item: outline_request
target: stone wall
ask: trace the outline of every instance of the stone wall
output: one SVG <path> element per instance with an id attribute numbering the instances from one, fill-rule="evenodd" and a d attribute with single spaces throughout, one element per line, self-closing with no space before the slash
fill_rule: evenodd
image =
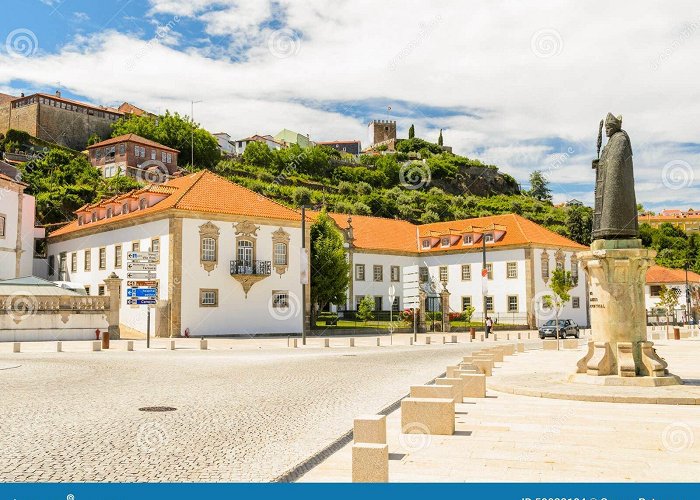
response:
<path id="1" fill-rule="evenodd" d="M 108 118 L 59 108 L 39 103 L 39 125 L 38 138 L 76 149 L 81 150 L 85 148 L 89 137 L 95 132 L 102 139 L 107 139 L 111 134 L 111 125 L 113 121 Z"/>
<path id="2" fill-rule="evenodd" d="M 32 104 L 19 108 L 9 109 L 9 124 L 8 129 L 13 129 L 26 132 L 33 136 L 37 136 L 37 126 L 38 122 L 37 120 L 38 104 Z"/>
<path id="3" fill-rule="evenodd" d="M 0 134 L 5 134 L 9 128 L 10 110 L 10 103 L 8 102 L 4 104 L 0 104 Z"/>

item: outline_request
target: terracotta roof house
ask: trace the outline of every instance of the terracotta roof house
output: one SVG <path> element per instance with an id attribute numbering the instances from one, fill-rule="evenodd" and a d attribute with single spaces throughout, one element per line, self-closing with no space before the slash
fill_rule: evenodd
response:
<path id="1" fill-rule="evenodd" d="M 700 314 L 700 275 L 691 271 L 687 272 L 683 269 L 673 269 L 657 265 L 653 265 L 647 270 L 645 291 L 646 307 L 648 311 L 655 312 L 660 306 L 660 293 L 663 286 L 674 290 L 677 296 L 677 301 L 674 309 L 670 314 L 676 322 L 687 322 L 692 317 L 696 325 Z M 663 315 L 657 315 L 657 320 L 664 321 Z M 690 314 L 687 313 L 688 307 L 688 298 L 690 298 Z"/>

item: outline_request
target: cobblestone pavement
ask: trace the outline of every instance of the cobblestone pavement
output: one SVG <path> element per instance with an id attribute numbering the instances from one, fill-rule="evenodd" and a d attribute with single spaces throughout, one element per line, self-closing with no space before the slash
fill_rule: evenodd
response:
<path id="1" fill-rule="evenodd" d="M 481 343 L 470 344 L 370 347 L 368 338 L 358 347 L 286 349 L 280 339 L 270 342 L 211 340 L 209 352 L 196 350 L 194 340 L 177 341 L 184 348 L 173 351 L 165 350 L 162 340 L 147 352 L 143 343 L 137 341 L 136 352 L 126 352 L 124 341 L 114 342 L 110 352 L 87 352 L 87 343 L 64 343 L 64 353 L 49 352 L 51 344 L 22 344 L 23 353 L 11 353 L 8 344 L 0 345 L 0 379 L 2 390 L 0 449 L 0 482 L 32 481 L 270 481 L 323 448 L 351 428 L 354 415 L 375 412 L 405 395 L 410 385 L 428 381 Z M 177 411 L 153 413 L 138 410 L 148 406 L 172 406 Z"/>

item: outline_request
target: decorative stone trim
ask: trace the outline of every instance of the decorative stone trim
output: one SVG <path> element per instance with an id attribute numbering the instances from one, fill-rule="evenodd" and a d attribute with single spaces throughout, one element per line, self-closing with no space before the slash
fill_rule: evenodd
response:
<path id="1" fill-rule="evenodd" d="M 636 377 L 636 371 L 633 350 L 633 342 L 617 342 L 617 349 L 618 375 L 621 377 Z"/>
<path id="2" fill-rule="evenodd" d="M 218 227 L 210 221 L 207 222 L 199 227 L 200 241 L 199 248 L 200 246 L 200 265 L 209 273 L 217 267 L 219 254 L 218 249 L 218 242 L 220 231 Z M 212 261 L 203 259 L 203 240 L 206 238 L 210 238 L 214 240 L 214 251 L 215 259 Z"/>
<path id="3" fill-rule="evenodd" d="M 649 341 L 643 341 L 641 344 L 641 350 L 642 362 L 647 372 L 646 375 L 650 376 L 659 377 L 665 376 L 669 374 L 668 368 L 668 363 L 660 357 L 656 352 L 656 350 L 653 346 L 653 342 Z"/>
<path id="4" fill-rule="evenodd" d="M 555 253 L 555 268 L 558 269 L 565 270 L 565 256 L 564 252 L 560 249 L 558 249 Z"/>
<path id="5" fill-rule="evenodd" d="M 287 271 L 289 263 L 289 249 L 290 235 L 281 227 L 272 233 L 272 259 L 275 272 L 281 276 Z M 277 244 L 284 244 L 286 248 L 285 255 L 285 264 L 277 264 L 275 261 L 275 248 Z"/>
<path id="6" fill-rule="evenodd" d="M 549 261 L 549 255 L 547 250 L 543 250 L 541 254 L 541 276 L 543 281 L 548 282 L 550 274 Z"/>
<path id="7" fill-rule="evenodd" d="M 587 369 L 588 363 L 593 356 L 595 347 L 593 341 L 588 341 L 587 346 L 588 350 L 586 355 L 578 361 L 577 366 L 577 373 L 583 373 L 583 374 L 587 373 Z"/>
<path id="8" fill-rule="evenodd" d="M 233 224 L 235 231 L 235 235 L 237 236 L 241 235 L 242 236 L 253 238 L 257 237 L 257 231 L 261 228 L 253 223 L 247 220 L 241 222 Z"/>
<path id="9" fill-rule="evenodd" d="M 611 375 L 615 373 L 615 361 L 612 355 L 609 342 L 594 342 L 594 352 L 588 362 L 587 371 L 588 375 L 600 376 Z"/>

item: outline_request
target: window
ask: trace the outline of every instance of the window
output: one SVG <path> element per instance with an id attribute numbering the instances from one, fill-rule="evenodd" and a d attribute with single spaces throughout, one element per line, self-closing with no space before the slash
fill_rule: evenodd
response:
<path id="1" fill-rule="evenodd" d="M 104 296 L 105 294 L 105 286 L 103 285 L 99 285 L 98 288 L 98 296 Z"/>
<path id="2" fill-rule="evenodd" d="M 462 281 L 470 281 L 471 279 L 471 265 L 469 264 L 465 264 L 461 266 L 461 277 Z"/>
<path id="3" fill-rule="evenodd" d="M 163 151 L 162 153 L 161 151 L 161 161 L 164 163 L 168 162 L 167 161 L 167 153 Z"/>
<path id="4" fill-rule="evenodd" d="M 444 247 L 449 247 L 450 245 L 450 238 L 448 237 L 442 237 L 441 240 L 441 246 Z"/>
<path id="5" fill-rule="evenodd" d="M 651 285 L 650 288 L 650 296 L 653 297 L 658 297 L 660 296 L 661 286 L 659 285 Z"/>
<path id="6" fill-rule="evenodd" d="M 167 163 L 172 163 L 172 155 L 171 153 L 167 153 Z"/>
<path id="7" fill-rule="evenodd" d="M 493 265 L 492 263 L 488 263 L 486 264 L 487 276 L 489 280 L 492 280 L 493 278 Z"/>
<path id="8" fill-rule="evenodd" d="M 151 160 L 156 160 L 157 156 L 157 151 L 154 149 L 152 149 L 151 152 Z"/>
<path id="9" fill-rule="evenodd" d="M 91 218 L 92 222 L 96 222 L 98 220 L 98 216 L 97 212 L 93 212 Z"/>
<path id="10" fill-rule="evenodd" d="M 99 248 L 99 269 L 102 270 L 106 269 L 106 248 L 102 247 L 103 248 Z"/>
<path id="11" fill-rule="evenodd" d="M 492 234 L 485 234 L 484 237 L 484 241 L 487 243 L 493 243 L 494 241 L 494 235 Z"/>
<path id="12" fill-rule="evenodd" d="M 439 269 L 439 278 L 441 282 L 447 282 L 448 280 L 448 267 L 446 266 L 440 266 Z"/>
<path id="13" fill-rule="evenodd" d="M 66 271 L 67 271 L 66 260 L 66 254 L 62 252 L 59 256 L 59 274 L 58 278 L 61 282 L 67 280 Z"/>
<path id="14" fill-rule="evenodd" d="M 48 257 L 48 274 L 49 276 L 53 276 L 55 272 L 55 257 L 52 255 Z"/>
<path id="15" fill-rule="evenodd" d="M 90 251 L 89 249 L 84 251 L 84 271 L 91 271 L 91 249 Z"/>
<path id="16" fill-rule="evenodd" d="M 6 217 L 4 216 L 0 216 L 0 237 L 3 237 L 4 239 L 5 235 Z"/>
<path id="17" fill-rule="evenodd" d="M 518 296 L 508 296 L 507 299 L 507 311 L 510 312 L 518 312 L 519 308 L 518 307 Z"/>
<path id="18" fill-rule="evenodd" d="M 363 299 L 365 297 L 362 295 L 356 295 L 355 298 L 355 310 L 357 310 L 359 309 L 359 305 Z"/>
<path id="19" fill-rule="evenodd" d="M 140 242 L 132 242 L 132 247 L 131 251 L 134 252 L 139 252 L 140 250 Z"/>
<path id="20" fill-rule="evenodd" d="M 115 256 L 114 267 L 117 268 L 121 268 L 122 266 L 122 246 L 120 245 L 115 245 Z"/>
<path id="21" fill-rule="evenodd" d="M 383 309 L 383 297 L 381 296 L 375 296 L 374 299 L 374 310 L 377 311 L 382 311 Z"/>
<path id="22" fill-rule="evenodd" d="M 580 298 L 578 297 L 572 297 L 572 307 L 576 309 L 580 308 Z"/>
<path id="23" fill-rule="evenodd" d="M 356 264 L 355 267 L 355 279 L 358 281 L 364 281 L 365 279 L 365 265 L 363 264 Z"/>
<path id="24" fill-rule="evenodd" d="M 72 254 L 71 252 L 71 272 L 73 273 L 77 272 L 77 268 L 78 266 L 77 262 L 78 260 L 77 256 L 77 252 L 73 252 Z"/>
<path id="25" fill-rule="evenodd" d="M 427 267 L 420 267 L 419 270 L 419 282 L 422 283 L 427 283 L 429 278 L 429 272 Z"/>
<path id="26" fill-rule="evenodd" d="M 106 216 L 107 218 L 111 218 L 113 215 L 113 211 L 112 207 L 108 207 L 106 211 Z"/>
<path id="27" fill-rule="evenodd" d="M 128 214 L 129 212 L 129 203 L 127 202 L 122 204 L 122 214 Z"/>
<path id="28" fill-rule="evenodd" d="M 381 265 L 374 265 L 373 268 L 373 279 L 375 282 L 379 282 L 383 281 L 383 266 Z"/>
<path id="29" fill-rule="evenodd" d="M 126 151 L 126 147 L 125 143 L 121 143 L 118 147 L 118 151 L 119 155 L 124 155 Z"/>
<path id="30" fill-rule="evenodd" d="M 425 239 L 423 240 L 422 241 L 422 248 L 424 249 L 428 249 L 431 247 L 431 243 L 430 240 L 426 239 Z"/>
<path id="31" fill-rule="evenodd" d="M 158 262 L 160 259 L 160 242 L 159 238 L 153 238 L 151 241 L 150 251 L 155 253 L 157 254 L 156 259 Z"/>
<path id="32" fill-rule="evenodd" d="M 285 309 L 289 307 L 289 295 L 288 291 L 273 291 L 272 302 L 273 308 L 280 309 L 285 308 Z"/>
<path id="33" fill-rule="evenodd" d="M 141 198 L 139 201 L 139 208 L 142 210 L 148 207 L 148 204 L 146 199 L 145 198 Z"/>
<path id="34" fill-rule="evenodd" d="M 486 311 L 489 312 L 493 312 L 494 310 L 494 301 L 493 296 L 486 296 L 485 299 L 486 307 Z"/>
<path id="35" fill-rule="evenodd" d="M 89 286 L 85 286 L 84 289 L 85 287 L 86 295 L 88 295 L 89 296 L 91 291 L 91 287 Z"/>
<path id="36" fill-rule="evenodd" d="M 464 235 L 463 238 L 463 243 L 464 245 L 471 244 L 473 243 L 473 239 L 472 235 Z"/>
<path id="37" fill-rule="evenodd" d="M 518 273 L 517 264 L 516 262 L 507 262 L 506 267 L 507 265 L 507 278 L 510 279 L 514 279 L 518 277 Z"/>
<path id="38" fill-rule="evenodd" d="M 287 253 L 288 247 L 286 243 L 278 243 L 280 242 L 274 244 L 274 248 L 273 261 L 275 266 L 282 266 L 287 265 Z"/>
<path id="39" fill-rule="evenodd" d="M 400 266 L 392 266 L 390 267 L 391 281 L 394 282 L 399 282 L 400 280 Z"/>
<path id="40" fill-rule="evenodd" d="M 397 296 L 395 296 L 391 306 L 393 312 L 399 312 L 400 310 L 399 306 L 400 298 Z"/>
<path id="41" fill-rule="evenodd" d="M 240 261 L 239 265 L 247 266 L 248 267 L 252 267 L 254 258 L 253 259 L 254 246 L 253 242 L 248 240 L 238 240 L 237 245 L 237 260 Z"/>
<path id="42" fill-rule="evenodd" d="M 200 289 L 200 307 L 214 307 L 218 306 L 218 290 L 214 289 Z"/>
<path id="43" fill-rule="evenodd" d="M 571 257 L 571 275 L 572 279 L 576 284 L 578 281 L 579 274 L 578 271 L 578 263 L 577 258 L 575 252 Z"/>
<path id="44" fill-rule="evenodd" d="M 462 311 L 465 311 L 467 308 L 472 306 L 472 300 L 471 296 L 463 296 L 461 299 Z"/>
<path id="45" fill-rule="evenodd" d="M 201 261 L 207 261 L 211 262 L 217 260 L 216 251 L 216 240 L 213 238 L 207 237 L 201 239 Z"/>
<path id="46" fill-rule="evenodd" d="M 541 255 L 541 269 L 542 279 L 546 282 L 549 278 L 550 271 L 549 270 L 549 256 L 547 252 L 543 251 Z"/>

